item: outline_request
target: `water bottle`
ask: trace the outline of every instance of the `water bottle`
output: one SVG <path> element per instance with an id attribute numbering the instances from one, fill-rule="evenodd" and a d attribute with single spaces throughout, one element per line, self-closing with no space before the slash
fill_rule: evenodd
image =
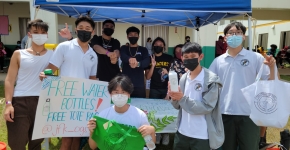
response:
<path id="1" fill-rule="evenodd" d="M 178 86 L 178 78 L 177 74 L 174 70 L 170 70 L 169 73 L 169 81 L 170 83 L 171 91 L 176 92 L 178 92 L 179 91 Z"/>
<path id="2" fill-rule="evenodd" d="M 152 139 L 151 135 L 146 135 L 144 138 L 146 145 L 149 150 L 154 150 L 156 148 L 155 144 Z"/>

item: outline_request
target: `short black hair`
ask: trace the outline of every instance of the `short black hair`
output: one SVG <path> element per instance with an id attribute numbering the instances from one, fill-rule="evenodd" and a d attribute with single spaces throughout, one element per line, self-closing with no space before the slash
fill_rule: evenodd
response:
<path id="1" fill-rule="evenodd" d="M 17 43 L 21 43 L 21 41 L 17 41 Z"/>
<path id="2" fill-rule="evenodd" d="M 229 24 L 224 28 L 224 35 L 227 35 L 228 31 L 234 26 L 238 29 L 236 30 L 242 30 L 243 34 L 245 34 L 247 29 L 246 28 L 241 22 L 233 22 Z"/>
<path id="3" fill-rule="evenodd" d="M 202 49 L 200 45 L 198 43 L 192 42 L 193 43 L 188 43 L 183 46 L 182 49 L 182 54 L 193 53 L 198 53 L 200 56 L 202 53 Z"/>
<path id="4" fill-rule="evenodd" d="M 165 49 L 166 45 L 164 39 L 160 37 L 157 37 L 152 43 L 152 48 L 157 41 L 161 41 L 163 44 Z"/>
<path id="5" fill-rule="evenodd" d="M 148 43 L 151 39 L 149 36 L 147 39 L 147 41 Z"/>
<path id="6" fill-rule="evenodd" d="M 270 47 L 276 49 L 277 49 L 277 45 L 275 44 L 271 44 Z"/>
<path id="7" fill-rule="evenodd" d="M 176 49 L 178 48 L 182 48 L 183 46 L 183 44 L 179 44 L 174 47 L 173 54 L 174 58 L 178 59 L 175 54 Z"/>
<path id="8" fill-rule="evenodd" d="M 79 23 L 85 21 L 83 22 L 88 22 L 94 30 L 95 28 L 95 24 L 93 20 L 93 19 L 86 15 L 84 16 L 80 16 L 80 17 L 76 19 L 75 24 L 76 28 L 77 27 Z"/>
<path id="9" fill-rule="evenodd" d="M 35 27 L 36 29 L 40 28 L 40 29 L 45 31 L 46 32 L 47 32 L 49 27 L 47 23 L 46 22 L 42 22 L 44 21 L 40 19 L 34 19 L 36 20 L 29 21 L 27 26 L 28 26 L 29 31 L 32 27 Z"/>
<path id="10" fill-rule="evenodd" d="M 126 32 L 128 36 L 130 32 L 137 32 L 138 36 L 140 34 L 140 30 L 134 26 L 130 27 L 126 30 Z"/>
<path id="11" fill-rule="evenodd" d="M 189 36 L 186 36 L 185 39 L 190 38 Z"/>
<path id="12" fill-rule="evenodd" d="M 109 19 L 105 20 L 102 24 L 103 28 L 106 23 L 110 23 L 113 24 L 114 28 L 115 26 L 115 25 L 114 21 L 113 21 Z"/>
<path id="13" fill-rule="evenodd" d="M 117 90 L 115 89 L 119 86 L 123 89 L 121 90 L 128 92 L 130 95 L 133 92 L 134 88 L 133 84 L 129 77 L 125 75 L 118 75 L 112 79 L 109 83 L 108 85 L 108 89 L 109 93 L 112 93 L 113 90 Z"/>
<path id="14" fill-rule="evenodd" d="M 218 40 L 219 39 L 224 39 L 223 36 L 219 36 Z"/>

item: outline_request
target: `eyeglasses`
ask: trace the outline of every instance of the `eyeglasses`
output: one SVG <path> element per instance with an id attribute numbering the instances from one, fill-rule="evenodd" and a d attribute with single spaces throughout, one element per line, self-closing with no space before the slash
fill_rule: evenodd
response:
<path id="1" fill-rule="evenodd" d="M 237 31 L 239 32 L 228 32 L 227 35 L 243 35 L 243 32 Z"/>

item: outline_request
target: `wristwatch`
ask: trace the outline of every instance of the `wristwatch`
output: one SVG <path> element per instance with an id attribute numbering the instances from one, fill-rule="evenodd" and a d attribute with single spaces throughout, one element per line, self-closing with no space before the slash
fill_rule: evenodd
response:
<path id="1" fill-rule="evenodd" d="M 6 105 L 12 104 L 12 101 L 6 101 Z"/>
<path id="2" fill-rule="evenodd" d="M 140 67 L 140 63 L 139 61 L 137 67 Z"/>

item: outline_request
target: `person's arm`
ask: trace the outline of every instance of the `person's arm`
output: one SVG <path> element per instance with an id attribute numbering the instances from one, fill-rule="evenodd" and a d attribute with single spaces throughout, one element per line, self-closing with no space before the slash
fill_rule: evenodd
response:
<path id="1" fill-rule="evenodd" d="M 142 116 L 141 117 L 140 120 L 142 121 L 141 124 L 142 126 L 138 128 L 138 133 L 139 131 L 142 135 L 144 137 L 148 135 L 150 135 L 152 139 L 153 142 L 156 143 L 156 137 L 155 128 L 152 126 L 151 126 L 145 113 L 144 113 L 140 115 Z"/>
<path id="2" fill-rule="evenodd" d="M 175 92 L 169 91 L 169 95 L 174 101 L 178 101 L 180 107 L 190 114 L 193 115 L 201 115 L 210 113 L 216 106 L 217 101 L 218 103 L 219 93 L 219 89 L 221 85 L 218 83 L 212 83 L 209 88 L 207 92 L 203 95 L 202 100 L 197 100 L 189 98 L 188 96 L 184 96 L 179 87 L 179 92 Z"/>
<path id="3" fill-rule="evenodd" d="M 92 150 L 95 150 L 97 148 L 97 144 L 92 138 L 92 133 L 90 133 L 90 134 L 88 142 L 89 146 Z"/>
<path id="4" fill-rule="evenodd" d="M 150 59 L 148 51 L 146 48 L 144 48 L 142 56 L 142 60 L 139 62 L 140 64 L 139 68 L 140 67 L 141 68 L 145 68 L 149 66 L 150 64 Z"/>
<path id="5" fill-rule="evenodd" d="M 92 118 L 92 120 L 91 118 L 87 124 L 87 126 L 90 132 L 90 134 L 88 142 L 91 149 L 95 150 L 97 147 L 97 143 L 92 139 L 92 135 L 96 127 L 97 121 L 96 123 L 96 119 Z"/>
<path id="6" fill-rule="evenodd" d="M 128 46 L 122 46 L 120 49 L 120 57 L 122 62 L 125 63 L 129 63 L 129 59 L 132 58 L 126 54 L 127 47 L 126 49 L 126 47 Z"/>
<path id="7" fill-rule="evenodd" d="M 151 78 L 153 74 L 156 63 L 154 54 L 152 57 L 151 55 L 151 63 L 150 68 L 145 70 L 145 76 L 147 80 L 151 79 Z"/>
<path id="8" fill-rule="evenodd" d="M 65 49 L 62 44 L 61 44 L 57 46 L 53 53 L 52 57 L 50 58 L 49 65 L 45 68 L 47 69 L 51 69 L 52 71 L 53 72 L 54 72 L 59 69 L 62 64 L 64 60 L 64 54 L 63 49 Z M 43 78 L 46 78 L 45 74 L 43 73 L 45 72 L 41 72 L 39 76 L 39 77 L 42 82 Z"/>
<path id="9" fill-rule="evenodd" d="M 5 97 L 6 103 L 7 101 L 12 102 L 12 99 L 14 91 L 14 87 L 16 80 L 19 68 L 20 54 L 19 50 L 18 50 L 14 52 L 11 58 L 10 63 L 9 69 L 5 80 Z M 12 105 L 13 104 L 6 104 L 4 113 L 4 117 L 6 121 L 11 122 L 15 122 L 12 120 L 14 117 L 14 109 Z"/>

